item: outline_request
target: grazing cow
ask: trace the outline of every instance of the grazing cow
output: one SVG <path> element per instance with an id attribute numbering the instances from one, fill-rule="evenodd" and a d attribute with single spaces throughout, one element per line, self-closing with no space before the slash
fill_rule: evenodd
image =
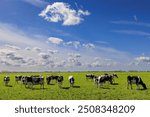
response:
<path id="1" fill-rule="evenodd" d="M 15 76 L 15 80 L 18 84 L 18 81 L 22 81 L 22 75 L 17 75 L 19 76 Z"/>
<path id="2" fill-rule="evenodd" d="M 92 74 L 86 74 L 86 79 L 88 80 L 89 79 L 94 80 L 95 77 L 96 79 L 96 76 Z"/>
<path id="3" fill-rule="evenodd" d="M 117 78 L 119 77 L 115 74 L 110 75 L 107 74 L 103 75 L 100 76 L 95 79 L 95 82 L 97 85 L 98 88 L 98 84 L 100 86 L 105 83 L 108 82 L 111 84 L 115 83 L 114 82 L 114 78 L 117 77 Z"/>
<path id="4" fill-rule="evenodd" d="M 39 85 L 42 87 L 39 87 L 44 89 L 44 77 L 42 76 L 27 76 L 24 78 L 25 82 L 24 80 L 25 84 L 24 82 L 26 88 L 28 85 L 28 87 L 33 89 L 33 85 Z"/>
<path id="5" fill-rule="evenodd" d="M 118 75 L 114 73 L 111 75 L 110 76 L 112 79 L 112 83 L 115 83 L 115 78 L 118 78 Z"/>
<path id="6" fill-rule="evenodd" d="M 48 86 L 50 84 L 51 80 L 56 80 L 57 83 L 58 79 L 59 76 L 55 76 L 51 75 L 53 76 L 47 76 L 46 79 Z"/>
<path id="7" fill-rule="evenodd" d="M 58 76 L 58 79 L 57 80 L 59 88 L 62 88 L 63 76 Z"/>
<path id="8" fill-rule="evenodd" d="M 75 82 L 75 80 L 73 76 L 69 76 L 68 81 L 69 79 L 70 87 L 74 87 L 73 86 Z"/>
<path id="9" fill-rule="evenodd" d="M 9 76 L 5 76 L 3 80 L 6 87 L 7 85 L 8 87 L 8 83 L 10 82 L 10 77 Z"/>
<path id="10" fill-rule="evenodd" d="M 143 89 L 147 89 L 146 85 L 142 80 L 140 76 L 130 76 L 130 74 L 127 78 L 127 83 L 128 83 L 127 87 L 128 89 L 130 84 L 132 90 L 132 84 L 136 84 L 138 90 L 139 89 L 141 88 L 138 86 L 142 85 Z"/>

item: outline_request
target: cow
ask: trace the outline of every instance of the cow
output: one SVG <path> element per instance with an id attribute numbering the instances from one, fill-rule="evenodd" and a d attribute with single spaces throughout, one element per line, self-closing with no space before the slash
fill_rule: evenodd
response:
<path id="1" fill-rule="evenodd" d="M 70 87 L 74 87 L 73 86 L 75 82 L 75 80 L 73 76 L 69 76 L 68 81 L 69 79 Z"/>
<path id="2" fill-rule="evenodd" d="M 133 89 L 132 86 L 132 84 L 136 84 L 138 90 L 139 88 L 140 90 L 140 85 L 142 85 L 143 89 L 147 89 L 146 85 L 142 80 L 140 76 L 133 76 L 129 75 L 128 77 L 127 75 L 127 82 L 128 86 L 127 84 L 127 89 L 129 89 L 129 84 L 132 90 Z"/>
<path id="3" fill-rule="evenodd" d="M 5 76 L 3 80 L 6 87 L 7 85 L 8 87 L 8 83 L 10 82 L 10 77 L 9 76 Z"/>
<path id="4" fill-rule="evenodd" d="M 57 80 L 59 88 L 62 88 L 62 83 L 64 79 L 63 80 L 63 76 L 58 76 L 58 79 Z"/>
<path id="5" fill-rule="evenodd" d="M 86 79 L 88 80 L 89 79 L 94 80 L 95 77 L 96 79 L 96 76 L 92 74 L 86 74 Z"/>
<path id="6" fill-rule="evenodd" d="M 19 81 L 22 81 L 22 75 L 17 75 L 19 76 L 15 76 L 15 80 L 18 84 Z"/>
<path id="7" fill-rule="evenodd" d="M 109 75 L 110 74 L 106 74 L 99 76 L 96 78 L 95 79 L 95 85 L 96 83 L 98 88 L 98 84 L 100 86 L 105 83 L 108 82 L 111 84 L 115 83 L 114 82 L 114 78 L 117 77 L 117 78 L 119 77 L 115 74 Z"/>
<path id="8" fill-rule="evenodd" d="M 58 79 L 59 76 L 55 76 L 51 75 L 53 76 L 48 76 L 46 77 L 47 85 L 49 85 L 51 81 L 52 80 L 56 80 L 57 83 Z"/>
<path id="9" fill-rule="evenodd" d="M 118 75 L 114 73 L 111 75 L 110 76 L 112 79 L 112 84 L 115 83 L 115 78 L 118 78 Z"/>
<path id="10" fill-rule="evenodd" d="M 33 89 L 34 84 L 35 85 L 39 85 L 41 86 L 39 87 L 44 89 L 44 77 L 42 76 L 28 76 L 24 77 L 25 82 L 24 80 L 24 82 L 26 89 L 27 87 Z"/>

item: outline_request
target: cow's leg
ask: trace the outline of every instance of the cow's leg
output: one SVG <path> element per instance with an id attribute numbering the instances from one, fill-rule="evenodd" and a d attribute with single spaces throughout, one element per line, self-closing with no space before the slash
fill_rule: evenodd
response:
<path id="1" fill-rule="evenodd" d="M 99 83 L 99 87 L 100 89 L 102 84 L 100 83 Z"/>
<path id="2" fill-rule="evenodd" d="M 127 89 L 129 89 L 129 83 L 127 83 Z"/>
<path id="3" fill-rule="evenodd" d="M 138 83 L 137 85 L 137 89 L 140 89 L 140 85 Z"/>
<path id="4" fill-rule="evenodd" d="M 132 90 L 132 83 L 130 85 Z"/>

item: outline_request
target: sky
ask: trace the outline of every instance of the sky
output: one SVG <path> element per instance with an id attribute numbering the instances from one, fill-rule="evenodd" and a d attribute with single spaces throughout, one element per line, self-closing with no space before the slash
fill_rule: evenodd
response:
<path id="1" fill-rule="evenodd" d="M 150 0 L 0 0 L 0 71 L 114 71 L 118 70 L 127 71 L 131 70 L 146 71 L 150 71 L 150 29 L 150 19 L 149 15 L 150 11 Z"/>

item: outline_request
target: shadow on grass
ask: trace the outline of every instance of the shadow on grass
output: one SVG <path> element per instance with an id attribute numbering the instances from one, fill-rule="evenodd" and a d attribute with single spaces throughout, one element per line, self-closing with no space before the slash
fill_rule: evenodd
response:
<path id="1" fill-rule="evenodd" d="M 32 88 L 26 87 L 26 89 L 37 90 L 45 90 L 49 88 Z"/>
<path id="2" fill-rule="evenodd" d="M 14 87 L 11 85 L 6 85 L 6 87 Z"/>
<path id="3" fill-rule="evenodd" d="M 70 87 L 62 87 L 62 89 L 64 89 L 68 90 Z"/>
<path id="4" fill-rule="evenodd" d="M 80 88 L 80 86 L 74 86 L 70 87 L 62 87 L 62 89 L 66 89 L 67 90 L 71 88 Z"/>
<path id="5" fill-rule="evenodd" d="M 148 89 L 136 89 L 142 91 L 146 90 Z"/>
<path id="6" fill-rule="evenodd" d="M 73 88 L 80 88 L 80 86 L 73 86 Z"/>
<path id="7" fill-rule="evenodd" d="M 54 84 L 46 84 L 49 85 L 56 85 Z"/>
<path id="8" fill-rule="evenodd" d="M 111 89 L 108 87 L 101 87 L 98 89 Z"/>
<path id="9" fill-rule="evenodd" d="M 114 83 L 111 85 L 120 85 L 118 83 Z"/>

